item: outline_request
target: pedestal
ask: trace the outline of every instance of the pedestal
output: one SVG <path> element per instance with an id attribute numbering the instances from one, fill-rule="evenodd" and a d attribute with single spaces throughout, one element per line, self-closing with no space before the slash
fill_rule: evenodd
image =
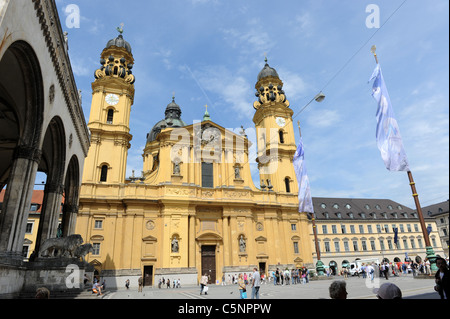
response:
<path id="1" fill-rule="evenodd" d="M 318 276 L 324 276 L 325 274 L 324 272 L 325 270 L 323 262 L 321 260 L 318 260 L 317 264 L 316 262 L 316 268 Z"/>
<path id="2" fill-rule="evenodd" d="M 436 260 L 437 256 L 435 254 L 433 247 L 429 246 L 427 246 L 426 249 L 426 257 L 430 262 L 430 267 L 431 271 L 433 274 L 437 272 L 438 270 L 438 269 L 436 265 Z"/>

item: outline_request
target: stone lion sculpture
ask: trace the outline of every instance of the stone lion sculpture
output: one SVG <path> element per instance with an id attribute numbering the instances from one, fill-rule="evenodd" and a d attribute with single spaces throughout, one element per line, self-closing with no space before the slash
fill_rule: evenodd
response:
<path id="1" fill-rule="evenodd" d="M 83 242 L 81 235 L 69 235 L 71 236 L 60 238 L 52 238 L 45 240 L 40 250 L 39 257 L 66 257 L 68 256 L 74 259 L 76 250 Z M 56 256 L 54 255 L 56 251 Z"/>
<path id="2" fill-rule="evenodd" d="M 88 253 L 93 252 L 93 248 L 92 244 L 88 243 L 80 246 L 76 248 L 75 253 L 75 257 L 77 258 L 81 258 L 83 262 L 86 262 L 85 257 Z"/>

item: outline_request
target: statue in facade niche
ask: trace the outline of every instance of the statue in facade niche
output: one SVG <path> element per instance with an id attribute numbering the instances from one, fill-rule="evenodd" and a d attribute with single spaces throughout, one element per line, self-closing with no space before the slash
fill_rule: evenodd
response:
<path id="1" fill-rule="evenodd" d="M 235 166 L 234 171 L 235 169 L 235 179 L 241 179 L 240 168 L 239 166 Z"/>
<path id="2" fill-rule="evenodd" d="M 176 237 L 174 237 L 171 244 L 172 248 L 172 253 L 178 253 L 179 251 L 179 245 L 178 241 Z"/>
<path id="3" fill-rule="evenodd" d="M 240 251 L 241 253 L 245 253 L 246 251 L 246 242 L 242 234 L 240 237 L 239 246 L 240 244 Z"/>

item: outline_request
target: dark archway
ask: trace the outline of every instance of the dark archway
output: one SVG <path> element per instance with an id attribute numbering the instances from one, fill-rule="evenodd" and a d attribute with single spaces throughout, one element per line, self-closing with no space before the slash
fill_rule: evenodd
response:
<path id="1" fill-rule="evenodd" d="M 79 196 L 80 180 L 80 169 L 79 160 L 75 154 L 71 159 L 69 163 L 65 179 L 64 186 L 64 203 L 62 213 L 62 226 L 63 236 L 73 235 L 75 231 L 76 217 L 78 213 Z"/>
<path id="2" fill-rule="evenodd" d="M 42 158 L 39 164 L 38 170 L 47 174 L 47 179 L 44 191 L 44 195 L 36 243 L 36 251 L 39 251 L 39 247 L 46 239 L 56 237 L 57 228 L 59 223 L 59 217 L 61 210 L 61 204 L 63 192 L 63 179 L 66 162 L 66 137 L 63 122 L 60 117 L 54 117 L 49 123 L 44 138 L 42 149 Z"/>
<path id="3" fill-rule="evenodd" d="M 41 159 L 41 153 L 40 145 L 42 133 L 44 106 L 43 80 L 39 60 L 30 45 L 23 41 L 16 41 L 5 52 L 0 61 L 0 184 L 2 188 L 7 184 L 0 220 L 0 253 L 20 257 L 23 244 L 25 231 L 36 173 Z"/>

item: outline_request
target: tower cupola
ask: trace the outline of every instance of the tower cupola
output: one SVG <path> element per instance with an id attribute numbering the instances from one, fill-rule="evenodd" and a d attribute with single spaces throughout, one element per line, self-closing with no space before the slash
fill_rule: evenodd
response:
<path id="1" fill-rule="evenodd" d="M 285 93 L 283 89 L 283 82 L 281 81 L 277 72 L 274 68 L 270 67 L 266 57 L 265 61 L 265 65 L 258 75 L 257 80 L 255 87 L 257 91 L 256 91 L 255 95 L 259 100 L 254 102 L 254 108 L 257 110 L 262 107 L 269 106 L 274 103 L 280 103 L 287 107 L 291 106 L 286 97 Z"/>
<path id="2" fill-rule="evenodd" d="M 131 46 L 128 42 L 124 40 L 122 33 L 123 33 L 123 29 L 118 29 L 120 33 L 116 38 L 109 40 L 101 55 L 100 63 L 101 67 L 97 70 L 96 70 L 94 75 L 96 80 L 98 80 L 107 77 L 122 78 L 126 83 L 133 84 L 135 83 L 135 78 L 132 72 L 132 70 L 134 63 Z"/>

